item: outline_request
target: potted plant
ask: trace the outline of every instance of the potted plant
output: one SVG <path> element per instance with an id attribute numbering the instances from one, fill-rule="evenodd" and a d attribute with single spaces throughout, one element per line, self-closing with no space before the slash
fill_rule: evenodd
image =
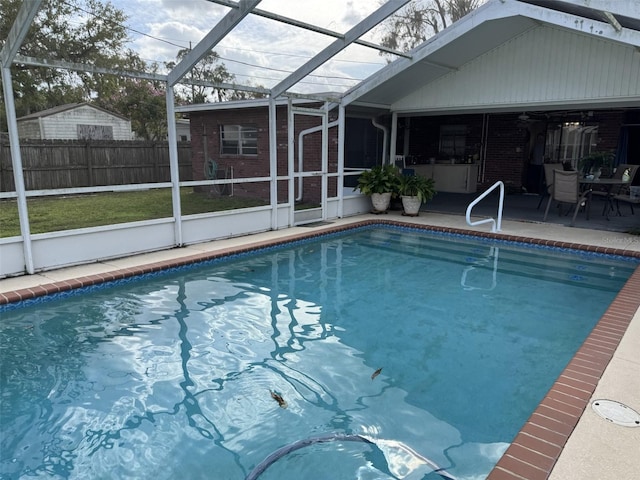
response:
<path id="1" fill-rule="evenodd" d="M 398 188 L 398 192 L 402 199 L 404 214 L 410 216 L 417 216 L 420 208 L 421 204 L 430 201 L 436 193 L 433 179 L 418 175 L 408 175 L 407 174 L 399 176 Z"/>
<path id="2" fill-rule="evenodd" d="M 592 152 L 587 156 L 582 158 L 579 162 L 579 169 L 584 175 L 593 174 L 597 179 L 601 174 L 606 177 L 611 173 L 615 156 L 612 152 Z"/>
<path id="3" fill-rule="evenodd" d="M 398 181 L 398 169 L 393 165 L 378 165 L 364 172 L 359 176 L 356 188 L 363 194 L 371 196 L 374 212 L 384 212 L 388 210 L 392 194 L 397 191 Z"/>

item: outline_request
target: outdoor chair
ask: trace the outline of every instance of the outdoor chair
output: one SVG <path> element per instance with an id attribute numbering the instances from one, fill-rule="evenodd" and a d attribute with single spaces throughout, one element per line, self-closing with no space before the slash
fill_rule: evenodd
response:
<path id="1" fill-rule="evenodd" d="M 574 226 L 576 217 L 580 207 L 585 205 L 588 200 L 591 193 L 591 188 L 581 192 L 580 190 L 579 177 L 578 179 L 579 172 L 573 171 L 553 170 L 553 186 L 545 212 L 543 221 L 546 221 L 552 201 L 558 202 L 559 213 L 562 214 L 562 204 L 566 203 L 568 204 L 575 205 L 575 209 L 571 223 L 571 226 Z M 589 219 L 589 209 L 587 208 L 586 218 Z"/>
<path id="2" fill-rule="evenodd" d="M 640 186 L 633 187 L 629 186 L 625 186 L 620 192 L 611 198 L 616 201 L 616 211 L 618 216 L 622 216 L 620 209 L 620 202 L 629 204 L 631 210 L 631 214 L 635 215 L 634 209 L 634 205 L 640 205 L 640 197 L 639 192 L 632 195 L 632 188 L 635 189 L 640 190 Z"/>
<path id="3" fill-rule="evenodd" d="M 603 215 L 607 214 L 607 209 L 613 210 L 613 200 L 617 197 L 623 197 L 623 202 L 625 194 L 628 190 L 629 186 L 633 181 L 637 171 L 640 166 L 638 165 L 624 164 L 619 164 L 614 174 L 611 178 L 613 179 L 622 181 L 625 171 L 629 176 L 629 182 L 625 185 L 621 184 L 608 188 L 604 188 L 600 190 L 596 189 L 592 191 L 592 197 L 601 198 L 605 199 L 605 204 L 603 208 Z"/>
<path id="4" fill-rule="evenodd" d="M 562 169 L 562 164 L 556 163 L 547 163 L 543 164 L 544 174 L 544 189 L 541 193 L 539 202 L 537 208 L 538 211 L 545 197 L 550 196 L 552 191 L 553 185 L 553 171 L 556 169 Z"/>

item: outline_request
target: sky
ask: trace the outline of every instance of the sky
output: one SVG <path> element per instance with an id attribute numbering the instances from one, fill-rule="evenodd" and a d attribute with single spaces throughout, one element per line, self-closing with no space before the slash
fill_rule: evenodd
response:
<path id="1" fill-rule="evenodd" d="M 237 83 L 272 87 L 336 39 L 250 14 L 214 48 L 221 58 L 229 72 L 235 74 Z M 175 61 L 178 50 L 196 45 L 230 9 L 207 0 L 101 0 L 109 1 L 128 16 L 127 25 L 130 29 L 131 42 L 128 46 L 149 62 Z M 379 6 L 379 0 L 262 0 L 256 8 L 343 33 L 375 11 Z M 318 76 L 305 79 L 290 91 L 303 93 L 343 91 L 382 68 L 388 61 L 375 50 L 357 45 L 352 45 L 313 73 Z M 361 38 L 379 44 L 382 29 L 378 28 Z"/>

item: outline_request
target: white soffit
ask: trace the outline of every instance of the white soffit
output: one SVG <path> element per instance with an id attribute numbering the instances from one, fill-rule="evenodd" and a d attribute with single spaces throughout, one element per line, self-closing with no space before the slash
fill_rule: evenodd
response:
<path id="1" fill-rule="evenodd" d="M 560 1 L 554 0 L 491 0 L 485 4 L 415 49 L 411 59 L 398 59 L 344 94 L 344 104 L 390 106 L 418 88 L 459 69 L 468 62 L 492 50 L 531 29 L 543 25 L 550 25 L 576 32 L 640 48 L 640 19 L 631 16 L 640 14 L 632 9 L 616 8 L 615 16 L 623 27 L 621 32 L 607 21 L 604 11 L 584 7 L 584 4 L 606 4 L 606 1 L 596 2 L 589 0 Z M 580 11 L 598 19 L 576 16 L 572 11 Z M 635 2 L 615 2 L 624 4 Z"/>
<path id="2" fill-rule="evenodd" d="M 544 110 L 561 105 L 615 107 L 640 106 L 640 54 L 631 46 L 618 44 L 595 36 L 576 35 L 565 29 L 547 25 L 543 25 L 527 31 L 466 64 L 458 71 L 450 73 L 408 93 L 390 107 L 395 112 L 431 112 L 475 110 L 487 111 Z"/>

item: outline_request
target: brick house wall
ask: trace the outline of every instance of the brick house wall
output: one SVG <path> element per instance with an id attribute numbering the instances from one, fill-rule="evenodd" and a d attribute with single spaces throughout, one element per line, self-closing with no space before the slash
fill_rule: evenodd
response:
<path id="1" fill-rule="evenodd" d="M 479 189 L 483 190 L 489 187 L 499 180 L 503 181 L 507 191 L 520 191 L 523 185 L 528 159 L 528 148 L 529 136 L 526 126 L 517 122 L 517 115 L 511 114 L 499 115 L 491 114 L 489 120 L 486 152 L 485 175 L 485 181 L 479 184 Z"/>
<path id="2" fill-rule="evenodd" d="M 441 125 L 462 125 L 466 126 L 466 149 L 460 155 L 479 154 L 482 129 L 482 115 L 453 115 L 451 116 L 435 116 L 413 117 L 408 120 L 404 120 L 410 130 L 409 137 L 409 151 L 416 163 L 428 163 L 429 158 L 433 157 L 437 159 L 441 156 L 439 151 L 440 143 L 440 129 Z M 402 153 L 403 137 L 399 135 L 398 147 L 397 152 Z"/>
<path id="3" fill-rule="evenodd" d="M 603 151 L 611 151 L 615 152 L 617 147 L 621 127 L 625 121 L 625 112 L 621 111 L 603 111 L 601 112 L 594 112 L 594 116 L 593 118 L 598 124 L 598 143 L 594 150 Z"/>
<path id="4" fill-rule="evenodd" d="M 527 145 L 528 138 L 526 129 L 521 126 L 517 125 L 517 115 L 511 114 L 500 115 L 492 114 L 489 118 L 489 124 L 486 154 L 485 181 L 478 184 L 478 189 L 482 191 L 490 186 L 498 180 L 502 180 L 508 186 L 514 189 L 520 189 L 523 183 L 524 170 L 527 159 Z M 440 126 L 445 125 L 462 125 L 466 127 L 465 151 L 460 153 L 460 157 L 465 159 L 469 156 L 480 156 L 481 150 L 483 114 L 472 114 L 470 115 L 460 115 L 413 117 L 408 122 L 410 130 L 409 145 L 409 151 L 416 163 L 428 163 L 429 158 L 443 159 L 440 151 Z M 400 152 L 404 140 L 400 137 L 398 147 Z"/>
<path id="5" fill-rule="evenodd" d="M 489 114 L 484 181 L 478 183 L 478 190 L 482 191 L 494 184 L 497 180 L 502 180 L 509 191 L 519 192 L 525 184 L 531 146 L 529 142 L 533 136 L 526 123 L 518 121 L 518 114 L 507 113 L 503 114 Z M 483 115 L 479 114 L 471 115 L 457 115 L 414 117 L 399 120 L 409 129 L 409 153 L 413 161 L 420 163 L 427 163 L 430 157 L 439 158 L 440 125 L 466 125 L 466 147 L 465 156 L 479 154 L 481 148 Z M 593 117 L 586 116 L 584 120 L 598 124 L 598 135 L 597 144 L 591 147 L 593 151 L 608 151 L 615 152 L 620 132 L 620 128 L 625 121 L 625 113 L 621 111 L 602 111 L 593 111 Z M 404 137 L 399 133 L 397 148 L 398 153 L 403 153 Z M 573 117 L 566 117 L 574 120 L 581 117 L 573 112 Z M 556 117 L 561 118 L 563 113 L 555 113 Z"/>
<path id="6" fill-rule="evenodd" d="M 191 113 L 191 125 L 193 172 L 193 180 L 204 179 L 205 150 L 203 140 L 206 131 L 206 155 L 217 162 L 221 170 L 233 166 L 234 178 L 244 178 L 269 175 L 268 107 L 256 107 L 231 110 L 218 110 Z M 489 114 L 488 123 L 484 180 L 478 183 L 479 193 L 502 179 L 509 192 L 520 192 L 527 183 L 527 173 L 533 133 L 527 123 L 519 122 L 517 113 Z M 445 125 L 464 125 L 466 129 L 465 150 L 461 158 L 481 154 L 482 140 L 483 114 L 461 115 L 421 116 L 399 119 L 398 137 L 396 151 L 403 154 L 405 142 L 405 129 L 409 131 L 408 141 L 410 162 L 427 163 L 430 157 L 440 158 L 440 126 Z M 258 131 L 257 145 L 258 155 L 235 155 L 221 154 L 220 141 L 221 125 L 255 125 Z M 625 121 L 625 111 L 603 111 L 594 111 L 593 116 L 585 118 L 598 124 L 598 138 L 593 150 L 615 151 L 621 126 Z M 287 106 L 277 106 L 277 155 L 278 175 L 287 175 Z M 305 136 L 304 145 L 304 155 L 305 171 L 321 169 L 321 131 Z M 235 184 L 234 195 L 269 200 L 270 182 Z M 316 204 L 321 200 L 321 176 L 304 178 L 302 202 Z M 295 115 L 295 162 L 297 171 L 298 132 L 319 125 L 322 120 L 318 117 Z M 329 128 L 329 172 L 337 172 L 337 128 Z M 287 181 L 278 181 L 278 202 L 287 202 Z M 337 179 L 329 179 L 329 197 L 337 196 Z M 562 112 L 550 112 L 556 122 L 564 116 Z M 346 150 L 350 140 L 348 127 L 346 133 Z M 568 119 L 580 118 L 574 111 Z M 299 194 L 296 180 L 295 185 L 295 196 Z M 537 128 L 544 131 L 544 127 L 539 124 Z"/>
<path id="7" fill-rule="evenodd" d="M 216 162 L 220 171 L 233 167 L 233 178 L 267 177 L 270 173 L 269 150 L 269 119 L 267 107 L 257 107 L 231 110 L 216 110 L 205 112 L 192 112 L 190 116 L 193 171 L 193 179 L 204 179 L 205 155 Z M 220 133 L 222 125 L 251 125 L 257 127 L 257 155 L 240 155 L 222 154 Z M 282 176 L 287 175 L 288 163 L 287 138 L 287 106 L 276 106 L 277 146 L 277 175 Z M 321 170 L 321 131 L 304 136 L 304 171 Z M 270 182 L 237 184 L 234 187 L 234 195 L 269 200 L 270 194 Z M 321 198 L 321 177 L 309 177 L 304 179 L 302 201 L 306 203 L 319 203 Z M 302 115 L 295 115 L 295 163 L 297 171 L 298 159 L 298 135 L 300 131 L 321 125 L 321 117 Z M 329 128 L 329 172 L 337 172 L 337 128 Z M 287 181 L 278 181 L 278 203 L 287 202 Z M 330 180 L 329 196 L 335 196 L 337 183 L 335 179 Z M 295 196 L 299 194 L 296 180 L 295 185 Z M 204 140 L 206 134 L 206 155 Z M 335 119 L 330 117 L 329 122 Z"/>

